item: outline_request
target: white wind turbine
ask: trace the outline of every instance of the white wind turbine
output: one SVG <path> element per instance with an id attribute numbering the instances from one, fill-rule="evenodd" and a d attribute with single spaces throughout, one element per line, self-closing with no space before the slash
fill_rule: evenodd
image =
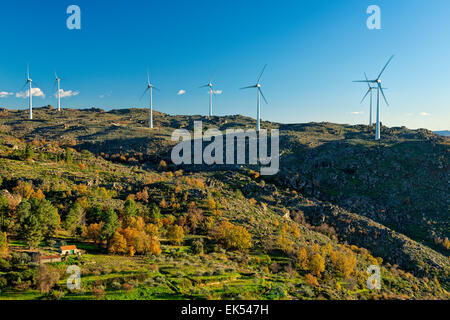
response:
<path id="1" fill-rule="evenodd" d="M 209 93 L 210 97 L 209 102 L 209 117 L 212 117 L 213 111 L 213 96 L 215 93 L 213 88 L 213 84 L 211 79 L 210 82 L 206 85 L 200 87 L 200 88 L 204 88 L 208 87 L 209 89 Z"/>
<path id="2" fill-rule="evenodd" d="M 60 84 L 61 78 L 59 78 L 55 70 L 55 84 L 57 84 L 57 107 L 58 111 L 61 111 L 61 102 L 60 104 L 61 99 L 61 95 Z"/>
<path id="3" fill-rule="evenodd" d="M 263 69 L 255 85 L 241 88 L 241 90 L 244 89 L 257 88 L 257 126 L 256 131 L 259 132 L 260 130 L 260 122 L 261 106 L 260 108 L 261 102 L 261 95 L 267 105 L 268 103 L 265 97 L 262 92 L 261 87 L 260 81 L 263 74 L 267 66 L 267 64 L 266 64 Z"/>
<path id="4" fill-rule="evenodd" d="M 360 82 L 367 83 L 370 85 L 372 83 L 376 84 L 377 92 L 377 106 L 376 129 L 375 140 L 380 140 L 380 91 L 382 95 L 385 102 L 386 102 L 387 106 L 389 106 L 389 104 L 384 93 L 381 82 L 381 77 L 387 67 L 391 61 L 394 57 L 394 54 L 388 61 L 383 68 L 378 76 L 375 80 L 364 80 L 352 81 L 355 82 Z"/>
<path id="5" fill-rule="evenodd" d="M 372 126 L 372 121 L 373 109 L 372 104 L 373 106 L 372 100 L 373 102 L 373 90 L 376 90 L 377 88 L 378 87 L 373 87 L 368 83 L 367 82 L 368 88 L 368 90 L 364 96 L 360 103 L 363 103 L 367 96 L 370 94 L 370 113 L 369 126 Z M 366 73 L 364 73 L 366 79 L 368 82 L 368 79 Z M 382 88 L 385 90 L 386 90 L 386 88 Z"/>
<path id="6" fill-rule="evenodd" d="M 149 122 L 149 128 L 153 128 L 153 99 L 152 95 L 153 93 L 153 89 L 160 90 L 151 84 L 149 76 L 149 72 L 147 70 L 147 87 L 141 97 L 141 99 L 143 98 L 147 91 L 150 91 L 150 103 Z"/>
<path id="7" fill-rule="evenodd" d="M 33 80 L 30 78 L 29 69 L 29 65 L 27 65 L 27 80 L 25 84 L 22 89 L 23 90 L 28 84 L 29 86 L 29 120 L 31 120 L 33 119 L 32 104 L 32 84 Z"/>

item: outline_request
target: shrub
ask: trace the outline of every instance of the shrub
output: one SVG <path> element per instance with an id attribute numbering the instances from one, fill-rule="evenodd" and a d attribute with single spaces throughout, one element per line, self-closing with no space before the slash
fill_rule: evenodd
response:
<path id="1" fill-rule="evenodd" d="M 182 290 L 186 290 L 190 289 L 193 285 L 191 281 L 188 279 L 187 278 L 183 279 L 179 284 L 179 286 Z"/>
<path id="2" fill-rule="evenodd" d="M 120 289 L 122 286 L 119 281 L 113 281 L 115 282 L 111 283 L 111 289 L 116 290 L 120 290 Z"/>
<path id="3" fill-rule="evenodd" d="M 4 277 L 0 277 L 0 288 L 2 288 L 6 287 L 8 282 L 7 281 Z"/>
<path id="4" fill-rule="evenodd" d="M 56 284 L 60 277 L 59 273 L 56 269 L 51 267 L 44 264 L 40 266 L 39 270 L 38 289 L 39 289 L 41 293 L 48 293 L 53 287 Z"/>
<path id="5" fill-rule="evenodd" d="M 203 254 L 204 248 L 203 241 L 200 239 L 196 239 L 192 244 L 192 252 L 195 254 Z"/>
<path id="6" fill-rule="evenodd" d="M 0 270 L 3 271 L 8 271 L 11 267 L 11 265 L 9 261 L 5 259 L 0 258 Z"/>
<path id="7" fill-rule="evenodd" d="M 305 281 L 308 285 L 316 287 L 317 286 L 319 286 L 319 283 L 317 279 L 314 275 L 310 274 L 307 274 L 305 277 Z"/>
<path id="8" fill-rule="evenodd" d="M 101 286 L 97 286 L 99 287 L 94 287 L 92 290 L 92 294 L 98 298 L 100 298 L 104 296 L 105 295 L 105 291 L 103 287 Z"/>
<path id="9" fill-rule="evenodd" d="M 122 284 L 121 288 L 123 289 L 121 290 L 128 291 L 126 292 L 133 290 L 133 288 L 134 288 L 132 284 L 128 283 L 123 283 L 125 284 Z"/>

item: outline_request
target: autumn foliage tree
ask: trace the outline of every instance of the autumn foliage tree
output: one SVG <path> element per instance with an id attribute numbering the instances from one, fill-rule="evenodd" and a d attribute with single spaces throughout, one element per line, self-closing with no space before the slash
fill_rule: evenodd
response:
<path id="1" fill-rule="evenodd" d="M 222 244 L 225 248 L 233 250 L 247 250 L 252 247 L 251 236 L 249 232 L 243 227 L 234 225 L 228 221 L 224 220 L 213 228 L 210 233 L 213 238 L 218 242 Z"/>
<path id="2" fill-rule="evenodd" d="M 310 260 L 309 263 L 309 269 L 313 275 L 315 275 L 318 277 L 320 277 L 322 272 L 326 271 L 325 270 L 325 261 L 324 257 L 320 254 L 318 253 L 316 253 L 312 255 Z"/>
<path id="3" fill-rule="evenodd" d="M 172 243 L 176 245 L 180 245 L 183 243 L 184 237 L 184 231 L 182 227 L 177 225 L 172 225 L 167 228 L 167 237 Z"/>
<path id="4" fill-rule="evenodd" d="M 356 267 L 357 263 L 356 257 L 354 253 L 349 249 L 345 248 L 341 248 L 341 250 L 333 250 L 330 255 L 330 260 L 334 270 L 342 275 L 347 278 L 353 273 Z"/>
<path id="5" fill-rule="evenodd" d="M 7 236 L 6 232 L 2 232 L 4 233 L 0 233 L 0 258 L 6 258 L 8 255 L 8 247 Z"/>
<path id="6" fill-rule="evenodd" d="M 158 255 L 161 253 L 160 244 L 157 235 L 158 231 L 157 227 L 151 224 L 146 226 L 142 217 L 135 218 L 131 218 L 129 225 L 125 228 L 120 227 L 115 232 L 110 242 L 109 252 L 116 254 L 126 254 L 133 256 L 136 254 L 145 254 L 149 253 L 154 255 Z"/>
<path id="7" fill-rule="evenodd" d="M 302 269 L 306 271 L 309 265 L 309 258 L 307 249 L 305 247 L 301 247 L 297 252 L 297 265 Z"/>
<path id="8" fill-rule="evenodd" d="M 102 239 L 101 233 L 103 228 L 104 222 L 99 222 L 101 223 L 96 223 L 90 224 L 88 227 L 84 226 L 83 229 L 82 237 L 94 241 L 94 243 L 101 243 Z"/>

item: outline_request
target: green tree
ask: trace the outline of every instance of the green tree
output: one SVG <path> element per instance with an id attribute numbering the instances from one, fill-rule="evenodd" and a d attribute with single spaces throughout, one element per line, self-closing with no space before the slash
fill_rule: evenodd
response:
<path id="1" fill-rule="evenodd" d="M 32 159 L 34 156 L 34 152 L 32 146 L 29 144 L 26 145 L 25 154 L 25 159 Z"/>
<path id="2" fill-rule="evenodd" d="M 86 216 L 86 224 L 88 224 L 99 223 L 101 220 L 104 214 L 104 212 L 103 208 L 100 204 L 96 204 L 94 205 L 88 209 Z"/>
<path id="3" fill-rule="evenodd" d="M 39 217 L 39 221 L 41 225 L 43 235 L 47 238 L 55 235 L 58 228 L 59 228 L 60 224 L 59 222 L 60 220 L 57 209 L 51 204 L 51 202 L 45 199 L 39 199 L 31 198 L 30 200 L 31 206 L 33 213 Z"/>
<path id="4" fill-rule="evenodd" d="M 126 218 L 136 217 L 139 211 L 137 206 L 134 200 L 133 199 L 129 199 L 125 202 L 123 210 L 124 216 Z"/>
<path id="5" fill-rule="evenodd" d="M 161 213 L 160 209 L 157 205 L 153 204 L 150 211 L 150 218 L 153 223 L 157 223 L 161 218 Z"/>
<path id="6" fill-rule="evenodd" d="M 0 198 L 0 225 L 1 231 L 7 231 L 10 222 L 10 218 L 9 213 L 10 213 L 9 206 L 9 202 L 5 195 L 1 195 Z"/>
<path id="7" fill-rule="evenodd" d="M 72 163 L 73 161 L 73 156 L 72 149 L 70 148 L 66 148 L 65 159 L 66 162 L 68 163 Z"/>
<path id="8" fill-rule="evenodd" d="M 119 228 L 120 224 L 118 216 L 116 212 L 111 208 L 107 209 L 109 210 L 106 210 L 102 219 L 104 223 L 102 229 L 102 236 L 107 242 L 107 247 L 108 249 L 110 245 L 110 241 L 113 237 L 117 229 Z"/>
<path id="9" fill-rule="evenodd" d="M 40 242 L 44 238 L 42 234 L 39 219 L 37 216 L 32 213 L 31 204 L 27 201 L 23 201 L 18 207 L 18 220 L 20 228 L 19 232 L 19 236 L 26 241 L 27 245 L 31 248 L 36 248 Z"/>
<path id="10" fill-rule="evenodd" d="M 59 216 L 57 210 L 48 200 L 32 198 L 30 200 L 22 202 L 18 207 L 18 215 L 19 235 L 24 239 L 25 239 L 30 247 L 36 247 L 44 238 L 48 238 L 54 235 L 59 227 Z"/>
<path id="11" fill-rule="evenodd" d="M 72 235 L 76 234 L 77 227 L 81 227 L 85 218 L 86 211 L 85 210 L 79 203 L 75 203 L 75 205 L 70 209 L 65 221 L 64 224 L 65 229 L 69 231 Z"/>

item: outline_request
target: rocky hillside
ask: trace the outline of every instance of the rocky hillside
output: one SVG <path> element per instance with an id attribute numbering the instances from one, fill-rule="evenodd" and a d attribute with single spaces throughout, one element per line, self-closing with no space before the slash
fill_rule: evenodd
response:
<path id="1" fill-rule="evenodd" d="M 195 168 L 195 174 L 204 176 L 211 187 L 220 188 L 224 192 L 240 191 L 246 199 L 253 199 L 270 207 L 278 216 L 295 221 L 300 211 L 306 230 L 319 230 L 328 237 L 369 250 L 371 254 L 418 277 L 435 275 L 444 287 L 449 287 L 450 219 L 450 151 L 448 139 L 426 130 L 414 130 L 382 127 L 382 141 L 373 141 L 374 128 L 326 123 L 295 124 L 289 125 L 263 122 L 263 128 L 276 128 L 280 130 L 280 173 L 272 177 L 260 177 L 253 172 L 258 168 L 235 167 Z M 202 119 L 204 128 L 254 128 L 254 120 L 242 116 L 214 117 L 210 119 L 199 116 L 174 116 L 158 113 L 154 116 L 155 130 L 147 129 L 147 110 L 126 109 L 107 112 L 97 109 L 83 110 L 67 109 L 60 113 L 50 107 L 36 109 L 34 121 L 26 121 L 26 112 L 2 110 L 0 114 L 0 131 L 29 142 L 35 140 L 57 142 L 62 146 L 71 146 L 79 151 L 88 150 L 108 161 L 145 170 L 155 170 L 163 159 L 169 164 L 169 170 L 181 169 L 170 166 L 171 134 L 174 129 L 183 128 L 193 131 L 193 121 Z M 264 241 L 262 225 L 251 232 L 260 235 L 261 246 Z"/>

